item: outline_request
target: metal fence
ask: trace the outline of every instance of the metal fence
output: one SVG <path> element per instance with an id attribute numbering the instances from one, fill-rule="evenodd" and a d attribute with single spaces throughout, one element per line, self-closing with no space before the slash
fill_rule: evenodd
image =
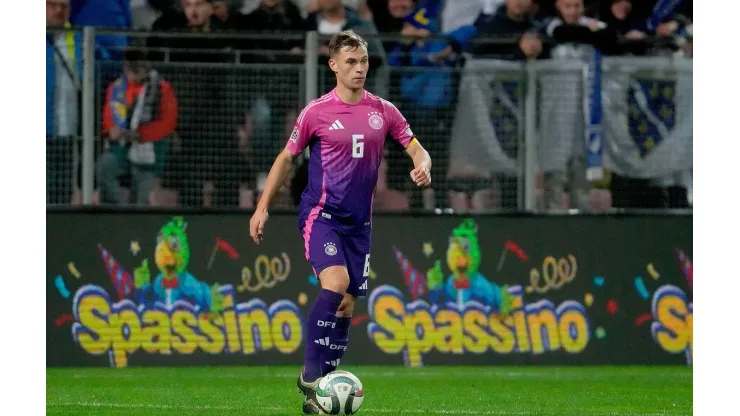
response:
<path id="1" fill-rule="evenodd" d="M 418 192 L 408 179 L 411 162 L 389 141 L 378 185 L 375 210 L 452 208 L 456 211 L 488 211 L 502 209 L 533 211 L 569 209 L 603 211 L 613 207 L 685 207 L 665 194 L 689 187 L 692 162 L 692 69 L 691 58 L 660 57 L 640 58 L 604 58 L 600 92 L 602 97 L 599 150 L 607 176 L 602 181 L 587 181 L 586 174 L 592 111 L 584 106 L 589 98 L 588 62 L 548 60 L 524 63 L 468 57 L 463 68 L 375 67 L 367 88 L 397 105 L 432 156 L 435 168 L 434 191 Z M 304 46 L 302 55 L 270 50 L 241 51 L 234 48 L 174 50 L 147 33 L 126 33 L 131 47 L 145 47 L 160 77 L 171 85 L 177 100 L 177 128 L 161 142 L 155 170 L 130 163 L 131 149 L 110 159 L 111 141 L 106 139 L 102 121 L 109 88 L 121 77 L 120 51 L 101 53 L 94 47 L 95 29 L 87 28 L 77 35 L 82 43 L 80 65 L 66 69 L 55 65 L 54 88 L 51 117 L 63 121 L 76 115 L 66 109 L 74 103 L 79 109 L 77 134 L 59 133 L 65 122 L 47 130 L 47 184 L 50 204 L 124 204 L 166 206 L 253 208 L 272 162 L 287 140 L 298 112 L 309 101 L 334 88 L 335 82 L 318 51 L 319 39 L 314 32 L 294 38 Z M 275 204 L 283 208 L 294 208 L 306 167 L 300 163 L 293 178 L 284 186 Z M 79 80 L 79 95 L 63 94 L 66 70 Z M 151 179 L 151 190 L 143 196 L 136 184 L 148 185 L 144 178 Z M 156 38 L 180 35 L 158 33 Z M 47 47 L 47 75 L 50 70 Z"/>

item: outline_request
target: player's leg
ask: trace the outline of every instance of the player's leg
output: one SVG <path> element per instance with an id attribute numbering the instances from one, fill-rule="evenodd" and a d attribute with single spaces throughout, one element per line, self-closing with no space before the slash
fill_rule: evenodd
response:
<path id="1" fill-rule="evenodd" d="M 335 265 L 329 266 L 318 266 L 317 271 L 322 287 L 317 298 L 308 314 L 306 324 L 306 351 L 303 369 L 298 379 L 297 385 L 300 391 L 306 396 L 302 406 L 303 412 L 307 414 L 322 414 L 315 397 L 319 381 L 323 375 L 321 361 L 331 346 L 331 329 L 336 326 L 336 315 L 349 282 L 349 278 L 345 266 Z"/>
<path id="2" fill-rule="evenodd" d="M 330 334 L 330 348 L 325 350 L 321 357 L 322 374 L 325 375 L 337 369 L 344 354 L 347 350 L 349 338 L 349 331 L 354 310 L 356 297 L 346 292 L 344 297 L 336 313 L 336 324 Z"/>
<path id="3" fill-rule="evenodd" d="M 347 269 L 342 265 L 330 265 L 321 271 L 317 270 L 322 287 L 307 317 L 306 328 L 306 352 L 303 371 L 303 381 L 312 382 L 326 374 L 322 370 L 322 356 L 331 348 L 331 333 L 337 322 L 337 313 L 349 283 Z"/>
<path id="4" fill-rule="evenodd" d="M 335 370 L 339 364 L 348 347 L 349 333 L 356 300 L 359 297 L 365 297 L 367 293 L 367 279 L 369 278 L 370 262 L 371 233 L 368 231 L 363 233 L 351 235 L 343 235 L 343 248 L 349 276 L 349 284 L 344 297 L 338 309 L 336 324 L 330 334 L 331 346 L 322 357 L 322 371 L 325 375 Z"/>
<path id="5" fill-rule="evenodd" d="M 313 220 L 308 219 L 302 227 L 307 258 L 314 270 L 321 284 L 321 289 L 307 316 L 306 325 L 306 349 L 302 379 L 306 382 L 311 383 L 322 376 L 320 363 L 322 351 L 330 346 L 328 341 L 330 331 L 336 324 L 336 313 L 338 309 L 349 284 L 349 278 L 345 264 L 344 252 L 340 235 L 333 225 L 320 220 Z"/>

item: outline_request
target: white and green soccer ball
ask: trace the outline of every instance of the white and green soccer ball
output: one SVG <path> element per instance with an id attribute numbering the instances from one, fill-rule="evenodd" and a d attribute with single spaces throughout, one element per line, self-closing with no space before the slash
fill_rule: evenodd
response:
<path id="1" fill-rule="evenodd" d="M 348 415 L 355 414 L 360 408 L 364 399 L 364 393 L 362 383 L 356 376 L 349 372 L 341 370 L 337 370 L 326 375 L 319 382 L 316 397 L 318 404 L 326 414 L 344 414 Z"/>

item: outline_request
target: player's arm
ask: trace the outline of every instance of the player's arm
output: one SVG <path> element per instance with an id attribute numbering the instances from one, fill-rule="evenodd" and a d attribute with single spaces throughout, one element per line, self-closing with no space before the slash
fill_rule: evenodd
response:
<path id="1" fill-rule="evenodd" d="M 410 174 L 413 181 L 420 187 L 427 187 L 431 185 L 431 175 L 430 173 L 432 164 L 431 159 L 429 154 L 418 141 L 415 137 L 409 144 L 406 149 L 406 152 L 412 160 L 414 165 L 414 169 Z"/>
<path id="2" fill-rule="evenodd" d="M 426 168 L 427 170 L 431 170 L 432 162 L 429 154 L 423 146 L 419 142 L 416 138 L 413 138 L 405 150 L 407 154 L 412 160 L 415 168 Z"/>

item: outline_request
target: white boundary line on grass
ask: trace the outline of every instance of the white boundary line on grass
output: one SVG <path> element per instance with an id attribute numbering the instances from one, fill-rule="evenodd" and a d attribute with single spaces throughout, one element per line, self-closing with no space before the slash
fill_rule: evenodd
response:
<path id="1" fill-rule="evenodd" d="M 180 405 L 133 403 L 124 404 L 118 403 L 94 402 L 47 402 L 47 408 L 52 407 L 87 407 L 110 408 L 151 409 L 181 409 L 204 410 L 242 410 L 241 407 L 222 405 Z M 416 414 L 459 415 L 512 415 L 523 416 L 536 414 L 536 412 L 518 411 L 513 412 L 501 411 L 450 410 L 402 409 L 378 408 L 371 408 L 367 409 L 363 409 L 363 414 L 371 413 Z M 674 415 L 677 413 L 653 413 L 645 414 L 628 412 L 630 413 L 608 412 L 598 414 L 603 416 L 612 415 L 616 416 L 623 415 L 656 416 L 665 416 Z M 270 411 L 290 411 L 290 409 L 283 407 L 249 407 L 253 410 Z"/>

